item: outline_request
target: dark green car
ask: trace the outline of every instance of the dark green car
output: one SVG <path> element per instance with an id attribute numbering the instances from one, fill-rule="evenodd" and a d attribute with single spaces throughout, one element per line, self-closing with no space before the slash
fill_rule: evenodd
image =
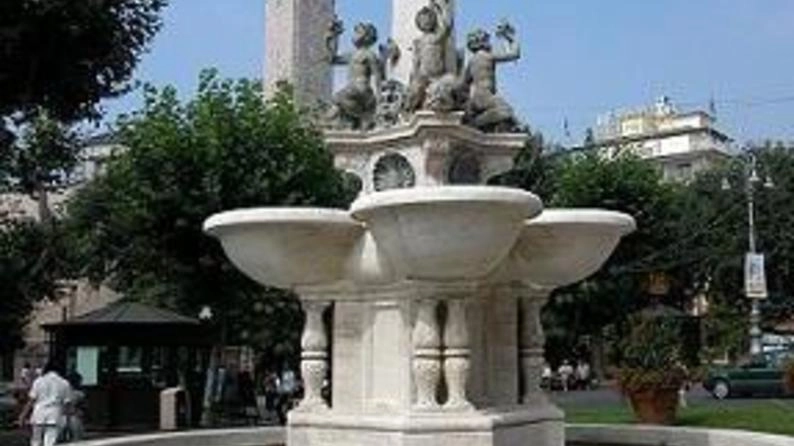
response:
<path id="1" fill-rule="evenodd" d="M 763 395 L 768 396 L 781 396 L 785 394 L 784 383 L 784 369 L 788 360 L 794 357 L 794 352 L 769 352 L 754 358 L 744 365 L 731 367 L 723 367 L 712 369 L 703 383 L 704 388 L 712 394 L 716 399 L 723 399 L 731 397 Z"/>

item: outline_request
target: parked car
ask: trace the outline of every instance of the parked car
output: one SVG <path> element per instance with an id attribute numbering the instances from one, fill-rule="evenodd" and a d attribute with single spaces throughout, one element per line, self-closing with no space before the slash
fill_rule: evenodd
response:
<path id="1" fill-rule="evenodd" d="M 780 352 L 768 352 L 753 358 L 745 364 L 732 367 L 722 367 L 711 369 L 703 383 L 704 388 L 711 393 L 717 399 L 723 399 L 732 397 L 761 395 L 772 396 L 781 396 L 785 393 L 784 384 L 784 368 L 788 360 L 794 358 L 794 351 L 782 351 Z"/>

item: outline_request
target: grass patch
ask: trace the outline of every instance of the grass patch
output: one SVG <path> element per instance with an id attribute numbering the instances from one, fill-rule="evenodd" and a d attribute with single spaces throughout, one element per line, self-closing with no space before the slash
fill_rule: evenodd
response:
<path id="1" fill-rule="evenodd" d="M 697 406 L 692 406 L 679 411 L 678 419 L 676 425 L 683 426 L 728 429 L 736 429 L 794 436 L 794 401 L 789 400 L 769 399 L 753 404 L 743 405 L 717 404 Z M 634 424 L 634 418 L 629 408 L 610 406 L 600 407 L 596 406 L 587 408 L 583 407 L 575 407 L 565 408 L 567 419 L 569 423 L 620 424 Z"/>

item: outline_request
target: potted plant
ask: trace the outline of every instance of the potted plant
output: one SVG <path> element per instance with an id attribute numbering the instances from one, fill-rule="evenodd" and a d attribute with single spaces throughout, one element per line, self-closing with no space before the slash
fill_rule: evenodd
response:
<path id="1" fill-rule="evenodd" d="M 682 358 L 681 324 L 678 318 L 667 316 L 653 317 L 641 314 L 630 317 L 629 332 L 619 343 L 621 358 L 616 373 L 621 391 L 627 398 L 635 415 L 639 422 L 653 424 L 672 424 L 675 420 L 679 403 L 679 393 L 690 379 L 691 373 L 684 364 Z"/>

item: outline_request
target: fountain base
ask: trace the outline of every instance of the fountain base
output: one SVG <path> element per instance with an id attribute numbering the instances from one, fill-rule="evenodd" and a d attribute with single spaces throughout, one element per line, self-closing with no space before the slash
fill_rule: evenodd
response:
<path id="1" fill-rule="evenodd" d="M 514 446 L 532 444 L 541 444 L 545 446 L 564 446 L 564 431 L 563 412 L 550 404 L 542 407 L 497 409 L 464 413 L 415 413 L 407 415 L 384 414 L 380 415 L 340 414 L 329 411 L 311 413 L 296 411 L 290 413 L 288 432 L 288 444 L 306 446 L 341 446 L 374 445 L 403 446 Z"/>

